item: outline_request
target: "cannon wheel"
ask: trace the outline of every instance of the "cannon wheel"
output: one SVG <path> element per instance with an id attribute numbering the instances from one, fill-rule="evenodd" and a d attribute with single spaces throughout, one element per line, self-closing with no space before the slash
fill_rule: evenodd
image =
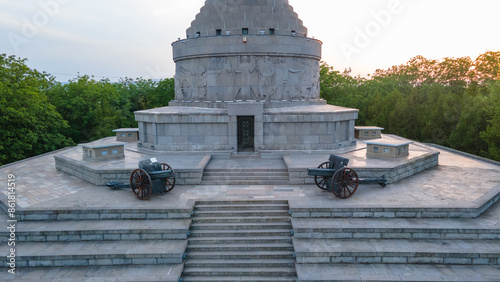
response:
<path id="1" fill-rule="evenodd" d="M 357 173 L 352 169 L 344 167 L 336 171 L 332 179 L 332 190 L 335 196 L 340 197 L 338 198 L 346 199 L 352 196 L 356 191 L 358 187 L 359 183 L 359 179 Z"/>
<path id="2" fill-rule="evenodd" d="M 319 188 L 323 190 L 327 190 L 326 186 L 328 179 L 328 177 L 320 176 L 314 176 L 315 182 L 318 187 Z M 329 167 L 330 162 L 324 162 L 317 167 L 320 169 L 328 169 Z"/>
<path id="3" fill-rule="evenodd" d="M 164 192 L 168 192 L 172 190 L 175 186 L 175 175 L 173 170 L 171 166 L 165 163 L 161 163 L 161 167 L 163 171 L 168 170 L 172 171 L 172 177 L 165 178 L 165 187 Z"/>
<path id="4" fill-rule="evenodd" d="M 152 183 L 150 175 L 144 170 L 142 169 L 137 169 L 132 172 L 130 179 L 131 188 L 134 194 L 138 196 L 141 200 L 146 200 L 150 198 L 152 190 Z"/>

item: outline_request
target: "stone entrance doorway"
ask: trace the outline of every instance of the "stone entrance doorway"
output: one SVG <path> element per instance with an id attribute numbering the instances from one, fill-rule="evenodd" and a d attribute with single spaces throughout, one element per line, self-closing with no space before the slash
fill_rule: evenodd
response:
<path id="1" fill-rule="evenodd" d="M 254 127 L 254 116 L 237 116 L 237 125 L 238 147 L 238 152 L 254 152 L 255 150 L 254 138 L 255 134 Z"/>

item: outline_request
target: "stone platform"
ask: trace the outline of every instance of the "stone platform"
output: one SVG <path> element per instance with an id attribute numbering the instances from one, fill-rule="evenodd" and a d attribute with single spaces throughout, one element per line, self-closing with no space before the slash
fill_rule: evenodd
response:
<path id="1" fill-rule="evenodd" d="M 0 176 L 5 177 L 10 173 L 16 175 L 18 219 L 40 220 L 85 218 L 85 213 L 93 219 L 126 218 L 137 212 L 141 214 L 140 218 L 188 218 L 194 200 L 283 199 L 289 200 L 293 217 L 465 217 L 472 218 L 477 217 L 497 201 L 500 196 L 499 165 L 440 148 L 418 143 L 412 144 L 411 154 L 406 162 L 401 159 L 391 161 L 376 159 L 365 159 L 362 146 L 330 152 L 293 152 L 283 157 L 271 151 L 257 155 L 246 155 L 234 157 L 229 154 L 212 156 L 210 152 L 203 154 L 154 154 L 158 161 L 169 163 L 175 170 L 177 177 L 177 187 L 167 195 L 155 195 L 147 202 L 138 201 L 128 189 L 115 191 L 101 185 L 111 180 L 128 182 L 130 173 L 140 160 L 151 156 L 150 152 L 133 148 L 134 143 L 127 145 L 126 159 L 100 163 L 81 161 L 80 148 L 69 148 L 12 164 L 0 168 Z M 385 171 L 412 163 L 412 157 L 440 153 L 439 166 L 424 171 L 383 188 L 377 185 L 360 185 L 355 195 L 347 200 L 338 199 L 331 193 L 319 189 L 313 184 L 314 178 L 305 176 L 307 168 L 313 168 L 327 160 L 331 152 L 350 159 L 349 165 L 361 174 L 374 170 Z M 222 184 L 201 184 L 205 169 L 220 170 L 231 169 L 239 174 L 256 170 L 273 172 L 273 169 L 288 170 L 290 182 L 279 180 L 277 184 L 265 184 L 229 185 L 229 180 L 222 179 Z M 98 186 L 80 179 L 86 175 L 69 176 L 57 163 L 62 160 L 68 160 L 82 166 L 102 178 Z M 6 203 L 6 191 L 0 194 L 2 202 Z M 300 177 L 302 184 L 295 184 Z"/>
<path id="2" fill-rule="evenodd" d="M 437 166 L 439 152 L 428 146 L 421 144 L 412 145 L 410 154 L 406 157 L 397 159 L 391 159 L 366 157 L 366 144 L 359 142 L 356 146 L 330 151 L 284 151 L 268 150 L 253 154 L 222 152 L 201 152 L 189 154 L 174 152 L 159 152 L 137 147 L 136 142 L 126 144 L 127 155 L 124 159 L 101 162 L 90 162 L 82 159 L 82 148 L 78 147 L 68 150 L 55 156 L 57 169 L 85 180 L 95 185 L 104 185 L 111 181 L 127 183 L 132 171 L 137 168 L 137 163 L 141 160 L 153 157 L 172 166 L 176 173 L 178 184 L 184 185 L 213 184 L 313 184 L 315 180 L 307 175 L 307 168 L 315 168 L 320 164 L 328 160 L 329 155 L 333 153 L 350 159 L 349 167 L 354 169 L 361 178 L 375 178 L 384 175 L 389 183 L 393 183 L 430 168 Z M 279 181 L 275 179 L 253 177 L 254 181 L 228 181 L 224 183 L 222 179 L 242 178 L 238 176 L 249 176 L 250 178 L 243 180 L 252 180 L 252 173 L 260 169 L 273 171 L 283 176 Z M 220 172 L 217 176 L 219 181 L 215 182 L 207 182 L 205 176 L 205 169 Z M 401 142 L 407 139 L 391 135 L 384 135 L 385 140 Z M 115 143 L 112 137 L 99 140 L 100 144 Z M 248 168 L 247 175 L 242 174 L 237 168 Z M 230 176 L 224 175 L 225 171 L 241 175 Z M 285 162 L 279 161 L 270 161 L 274 159 L 281 159 Z M 220 161 L 215 159 L 232 159 Z"/>
<path id="3" fill-rule="evenodd" d="M 154 280 L 177 281 L 183 270 L 182 258 L 191 225 L 193 211 L 198 203 L 222 201 L 222 205 L 229 206 L 242 201 L 249 203 L 282 200 L 288 201 L 294 234 L 293 245 L 297 258 L 297 276 L 299 281 L 312 281 L 341 279 L 354 280 L 467 280 L 471 281 L 500 279 L 498 243 L 500 231 L 500 211 L 496 202 L 500 194 L 500 165 L 446 149 L 420 144 L 415 145 L 427 150 L 439 151 L 439 166 L 422 172 L 382 188 L 377 185 L 361 185 L 351 198 L 343 200 L 310 184 L 254 185 L 178 185 L 169 194 L 155 195 L 147 201 L 141 201 L 129 190 L 112 190 L 104 186 L 97 186 L 56 169 L 54 156 L 75 154 L 74 149 L 66 149 L 0 167 L 0 176 L 5 180 L 10 173 L 16 176 L 18 259 L 18 275 L 14 277 L 6 272 L 0 274 L 0 279 L 15 279 L 19 281 L 45 280 L 72 281 L 86 277 L 90 280 Z M 260 167 L 264 170 L 292 164 L 297 168 L 313 167 L 327 159 L 328 154 L 290 152 L 288 160 L 276 158 L 276 152 L 268 152 L 260 156 L 232 157 L 228 154 L 220 156 L 204 167 L 216 168 L 229 165 L 240 170 Z M 199 166 L 206 155 L 191 155 L 169 154 L 158 158 L 181 170 Z M 148 153 L 128 150 L 125 165 L 135 166 Z M 339 150 L 338 154 L 351 154 L 351 165 L 359 170 L 362 163 L 361 149 L 349 152 Z M 160 239 L 165 252 L 157 252 L 152 246 L 157 244 Z M 0 194 L 3 210 L 7 201 L 6 190 Z M 7 241 L 3 239 L 0 251 L 7 253 Z M 340 254 L 334 248 L 339 242 L 344 246 Z M 8 238 L 8 229 L 0 232 L 1 238 Z M 138 246 L 130 251 L 126 246 Z M 4 222 L 8 219 L 5 214 L 1 217 Z"/>

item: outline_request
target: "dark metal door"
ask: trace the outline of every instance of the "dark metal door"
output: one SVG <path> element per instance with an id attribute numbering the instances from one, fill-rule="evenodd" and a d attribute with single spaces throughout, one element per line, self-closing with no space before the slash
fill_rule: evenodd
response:
<path id="1" fill-rule="evenodd" d="M 255 152 L 254 143 L 254 116 L 237 116 L 238 138 L 238 152 Z"/>

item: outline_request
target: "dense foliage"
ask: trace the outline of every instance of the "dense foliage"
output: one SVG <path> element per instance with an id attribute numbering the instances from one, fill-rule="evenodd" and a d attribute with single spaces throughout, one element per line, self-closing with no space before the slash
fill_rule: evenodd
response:
<path id="1" fill-rule="evenodd" d="M 351 76 L 349 71 L 341 72 L 336 71 L 325 63 L 321 64 L 321 94 L 329 103 L 359 109 L 358 125 L 374 125 L 384 127 L 386 133 L 396 134 L 415 140 L 439 144 L 489 158 L 500 160 L 500 52 L 486 52 L 473 61 L 469 57 L 459 58 L 445 58 L 441 60 L 429 60 L 420 56 L 413 58 L 406 64 L 393 67 L 387 70 L 379 70 L 369 79 Z"/>
<path id="2" fill-rule="evenodd" d="M 24 60 L 0 53 L 0 165 L 14 161 L 30 157 L 73 144 L 63 133 L 69 126 L 48 100 L 45 93 L 54 84 L 52 76 L 27 68 Z"/>
<path id="3" fill-rule="evenodd" d="M 323 62 L 320 69 L 321 95 L 331 104 L 359 109 L 358 125 L 374 125 L 384 127 L 384 133 L 392 133 L 423 142 L 435 143 L 500 161 L 500 52 L 486 52 L 473 61 L 469 57 L 432 60 L 417 56 L 405 64 L 385 70 L 379 70 L 369 79 L 352 76 L 349 71 L 341 73 Z M 107 79 L 97 80 L 88 76 L 81 76 L 66 83 L 55 82 L 53 76 L 30 69 L 26 64 L 26 60 L 3 54 L 0 59 L 0 165 L 43 153 L 74 144 L 91 141 L 112 135 L 112 129 L 137 126 L 134 116 L 135 111 L 165 106 L 174 98 L 174 78 L 157 81 L 142 79 L 123 79 L 118 82 L 111 82 Z"/>
<path id="4" fill-rule="evenodd" d="M 105 79 L 98 81 L 88 76 L 82 76 L 70 81 L 66 84 L 56 84 L 46 91 L 50 101 L 65 120 L 69 122 L 70 126 L 64 134 L 76 142 L 86 142 L 112 135 L 112 129 L 133 127 L 137 127 L 137 123 L 134 118 L 135 111 L 165 106 L 174 98 L 174 82 L 173 78 L 157 81 L 141 79 L 132 80 L 127 78 L 115 83 Z"/>
<path id="5" fill-rule="evenodd" d="M 81 76 L 66 83 L 55 82 L 53 76 L 30 69 L 26 64 L 26 60 L 0 54 L 0 128 L 1 132 L 0 147 L 0 165 L 30 157 L 78 143 L 88 142 L 113 135 L 112 129 L 124 127 L 138 127 L 134 117 L 134 111 L 166 106 L 174 97 L 174 78 L 157 81 L 141 79 L 123 79 L 118 82 L 114 83 L 106 79 L 98 80 L 88 76 Z"/>

